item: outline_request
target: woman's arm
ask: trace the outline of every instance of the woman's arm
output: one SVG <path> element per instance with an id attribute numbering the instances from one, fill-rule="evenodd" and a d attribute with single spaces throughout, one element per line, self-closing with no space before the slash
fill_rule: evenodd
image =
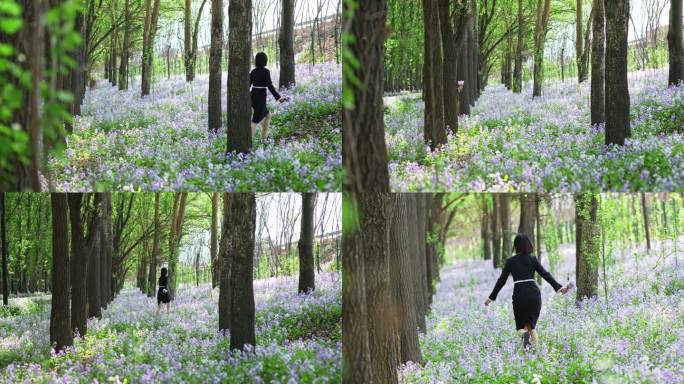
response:
<path id="1" fill-rule="evenodd" d="M 267 86 L 269 90 L 276 100 L 280 100 L 281 96 L 277 91 L 273 85 L 272 82 L 270 75 L 270 71 L 266 70 L 266 78 Z"/>
<path id="2" fill-rule="evenodd" d="M 506 282 L 510 273 L 510 270 L 507 263 L 506 262 L 501 272 L 501 274 L 496 283 L 493 290 L 489 296 L 488 299 L 492 301 L 496 300 L 496 298 L 500 290 L 502 289 Z"/>
<path id="3" fill-rule="evenodd" d="M 553 287 L 555 291 L 559 291 L 562 287 L 554 278 L 549 272 L 545 270 L 536 257 L 532 257 L 532 258 L 536 272 L 540 274 L 544 280 L 545 280 Z"/>

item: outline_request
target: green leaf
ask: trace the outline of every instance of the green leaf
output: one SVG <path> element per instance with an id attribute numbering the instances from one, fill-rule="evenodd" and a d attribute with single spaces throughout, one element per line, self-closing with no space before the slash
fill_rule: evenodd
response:
<path id="1" fill-rule="evenodd" d="M 0 0 L 0 13 L 2 13 L 13 16 L 20 16 L 22 10 L 21 6 L 14 2 L 14 0 Z"/>
<path id="2" fill-rule="evenodd" d="M 9 18 L 11 19 L 3 19 L 1 23 L 0 24 L 0 30 L 7 34 L 11 35 L 18 31 L 22 26 L 22 21 L 23 20 L 19 19 Z"/>
<path id="3" fill-rule="evenodd" d="M 10 45 L 2 43 L 0 43 L 0 56 L 10 56 L 13 52 L 13 47 Z"/>

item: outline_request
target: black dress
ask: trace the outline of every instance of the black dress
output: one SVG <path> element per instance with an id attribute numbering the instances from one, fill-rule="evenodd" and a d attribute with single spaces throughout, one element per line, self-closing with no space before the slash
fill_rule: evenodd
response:
<path id="1" fill-rule="evenodd" d="M 161 303 L 169 303 L 170 301 L 170 295 L 168 285 L 168 277 L 166 276 L 160 276 L 158 281 L 159 285 L 158 293 L 157 294 L 157 298 L 158 304 Z"/>
<path id="2" fill-rule="evenodd" d="M 253 110 L 252 123 L 260 123 L 269 112 L 266 106 L 266 101 L 267 97 L 266 88 L 270 91 L 276 100 L 279 100 L 281 97 L 274 87 L 271 79 L 269 70 L 262 67 L 257 67 L 251 71 L 250 75 L 251 95 L 251 103 Z"/>
<path id="3" fill-rule="evenodd" d="M 542 266 L 536 257 L 528 254 L 517 254 L 507 260 L 497 281 L 494 288 L 489 297 L 491 300 L 495 300 L 500 290 L 505 284 L 509 274 L 512 274 L 515 282 L 513 296 L 513 307 L 516 325 L 516 330 L 524 329 L 526 324 L 530 324 L 531 328 L 535 329 L 541 308 L 541 294 L 538 285 L 533 279 L 536 270 L 557 292 L 562 286 Z"/>

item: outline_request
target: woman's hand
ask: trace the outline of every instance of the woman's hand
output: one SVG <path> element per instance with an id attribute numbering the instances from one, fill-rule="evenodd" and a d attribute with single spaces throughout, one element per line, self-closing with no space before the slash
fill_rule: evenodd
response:
<path id="1" fill-rule="evenodd" d="M 487 298 L 484 304 L 486 306 L 487 306 L 493 301 L 489 298 Z"/>
<path id="2" fill-rule="evenodd" d="M 567 286 L 560 288 L 559 291 L 560 293 L 565 294 L 569 291 L 570 288 Z"/>
<path id="3" fill-rule="evenodd" d="M 285 97 L 281 97 L 278 101 L 279 103 L 283 103 L 289 101 L 289 98 L 284 96 Z"/>

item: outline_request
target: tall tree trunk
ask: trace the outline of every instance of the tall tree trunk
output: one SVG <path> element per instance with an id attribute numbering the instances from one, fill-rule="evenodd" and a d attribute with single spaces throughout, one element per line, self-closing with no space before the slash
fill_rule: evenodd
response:
<path id="1" fill-rule="evenodd" d="M 615 0 L 605 9 L 606 21 L 606 47 L 605 70 L 605 84 L 606 116 L 605 145 L 616 144 L 622 146 L 631 135 L 631 130 L 629 117 L 630 109 L 630 99 L 628 85 L 628 34 L 629 12 L 629 0 Z"/>
<path id="2" fill-rule="evenodd" d="M 544 77 L 544 70 L 543 65 L 546 36 L 550 14 L 550 6 L 551 0 L 537 0 L 537 18 L 535 32 L 534 70 L 533 73 L 534 78 L 533 83 L 533 97 L 541 96 Z"/>
<path id="3" fill-rule="evenodd" d="M 342 280 L 342 330 L 342 382 L 346 384 L 367 383 L 371 382 L 371 359 L 369 343 L 369 324 L 366 287 L 366 276 L 364 259 L 369 247 L 378 246 L 367 242 L 367 233 L 363 229 L 361 219 L 366 217 L 356 214 L 352 214 L 342 222 L 342 268 L 345 276 Z M 359 207 L 356 194 L 343 194 L 345 212 L 358 212 Z"/>
<path id="4" fill-rule="evenodd" d="M 8 254 L 7 231 L 6 208 L 5 192 L 0 192 L 0 224 L 3 226 L 0 230 L 2 253 L 2 283 L 3 305 L 7 306 L 8 304 L 9 293 L 8 289 Z"/>
<path id="5" fill-rule="evenodd" d="M 209 82 L 208 105 L 208 125 L 209 131 L 218 131 L 222 126 L 221 91 L 222 70 L 221 66 L 223 42 L 223 0 L 212 0 L 211 9 L 211 38 L 209 58 Z M 214 200 L 219 198 L 215 192 L 212 197 L 212 209 L 213 209 Z M 213 286 L 216 286 L 217 280 L 213 279 Z M 212 264 L 216 260 L 212 258 Z"/>
<path id="6" fill-rule="evenodd" d="M 154 297 L 156 293 L 157 275 L 156 277 L 157 263 L 159 257 L 160 235 L 160 208 L 160 194 L 155 192 L 154 215 L 154 223 L 153 242 L 148 281 L 148 289 L 147 293 L 148 297 Z"/>
<path id="7" fill-rule="evenodd" d="M 69 278 L 68 211 L 66 194 L 60 193 L 51 193 L 52 219 L 52 293 L 50 323 L 50 343 L 55 346 L 55 351 L 60 352 L 73 344 L 73 338 L 71 325 L 69 293 Z"/>
<path id="8" fill-rule="evenodd" d="M 345 33 L 357 37 L 353 43 L 346 42 L 346 48 L 350 55 L 344 55 L 343 66 L 348 69 L 343 79 L 343 88 L 348 91 L 350 97 L 345 97 L 345 106 L 343 118 L 343 161 L 346 174 L 345 190 L 358 192 L 365 191 L 389 191 L 389 182 L 388 159 L 385 141 L 383 96 L 384 84 L 384 44 L 386 36 L 386 19 L 387 9 L 385 0 L 359 2 L 345 28 Z M 344 2 L 344 13 L 348 15 L 348 2 Z M 356 59 L 350 61 L 350 56 Z"/>
<path id="9" fill-rule="evenodd" d="M 410 215 L 409 205 L 415 203 L 410 194 L 395 193 L 390 195 L 392 201 L 393 211 L 390 217 L 389 236 L 390 273 L 391 287 L 393 295 L 393 305 L 398 323 L 400 361 L 403 365 L 409 361 L 419 363 L 422 359 L 418 333 L 418 315 L 415 288 L 414 264 L 412 259 L 416 257 L 411 248 L 410 223 L 413 219 Z"/>
<path id="10" fill-rule="evenodd" d="M 604 0 L 594 0 L 593 11 L 593 32 L 591 62 L 591 124 L 593 125 L 605 123 L 605 42 L 605 17 Z"/>
<path id="11" fill-rule="evenodd" d="M 103 308 L 107 307 L 114 297 L 112 289 L 112 259 L 114 251 L 113 246 L 112 211 L 112 195 L 110 191 L 102 194 L 99 198 L 100 202 L 101 212 L 99 224 L 101 227 L 101 236 L 99 240 L 99 246 L 102 254 L 101 258 L 102 260 L 101 264 L 102 278 L 100 288 L 102 297 L 101 304 Z"/>
<path id="12" fill-rule="evenodd" d="M 312 193 L 304 193 L 302 196 L 302 210 L 300 236 L 298 244 L 299 266 L 299 278 L 298 293 L 307 293 L 315 289 L 314 263 L 313 260 L 313 243 L 314 229 L 313 218 L 315 206 L 315 195 Z"/>
<path id="13" fill-rule="evenodd" d="M 535 226 L 536 199 L 534 193 L 525 193 L 520 195 L 520 218 L 518 230 L 518 233 L 528 235 L 531 241 L 534 241 L 535 237 L 534 224 Z"/>
<path id="14" fill-rule="evenodd" d="M 129 58 L 130 36 L 129 32 L 130 28 L 129 0 L 125 0 L 124 7 L 124 38 L 122 50 L 121 55 L 121 61 L 119 69 L 119 80 L 118 82 L 119 90 L 128 90 L 128 64 Z"/>
<path id="15" fill-rule="evenodd" d="M 499 206 L 500 194 L 496 193 L 491 193 L 492 203 L 492 207 L 490 223 L 491 227 L 492 251 L 493 268 L 499 268 L 501 264 L 501 228 L 502 226 L 500 221 L 501 217 L 499 212 L 500 208 Z"/>
<path id="16" fill-rule="evenodd" d="M 212 273 L 212 289 L 219 285 L 219 269 L 218 267 L 219 263 L 217 259 L 218 247 L 218 213 L 219 195 L 217 192 L 213 192 L 211 196 L 211 222 L 210 229 L 211 227 L 210 242 L 210 254 Z"/>
<path id="17" fill-rule="evenodd" d="M 424 141 L 433 151 L 447 143 L 447 137 L 444 116 L 444 94 L 443 87 L 444 83 L 440 25 L 439 20 L 439 10 L 437 2 L 433 0 L 423 0 L 424 30 L 424 76 L 423 97 L 425 101 L 424 120 Z"/>
<path id="18" fill-rule="evenodd" d="M 587 193 L 575 194 L 576 249 L 576 262 L 577 294 L 576 298 L 578 302 L 586 298 L 592 298 L 597 296 L 598 278 L 599 245 L 599 227 L 597 222 L 598 200 L 597 195 Z"/>
<path id="19" fill-rule="evenodd" d="M 502 246 L 501 257 L 503 262 L 508 259 L 511 255 L 512 251 L 512 234 L 510 228 L 510 193 L 502 193 L 499 198 L 500 222 L 501 226 Z"/>
<path id="20" fill-rule="evenodd" d="M 168 272 L 169 288 L 171 299 L 174 300 L 177 286 L 177 269 L 180 247 L 180 243 L 183 232 L 182 230 L 185 218 L 185 212 L 187 204 L 187 192 L 179 192 L 174 195 L 174 202 L 172 212 L 171 230 L 169 237 L 169 249 Z"/>
<path id="21" fill-rule="evenodd" d="M 237 193 L 232 197 L 231 210 L 234 225 L 232 229 L 234 233 L 230 250 L 231 268 L 230 288 L 231 294 L 230 349 L 244 351 L 246 345 L 256 345 L 255 332 L 255 310 L 253 284 L 256 210 L 255 197 L 254 193 Z"/>
<path id="22" fill-rule="evenodd" d="M 682 17 L 683 7 L 682 0 L 670 0 L 670 22 L 667 36 L 669 57 L 669 85 L 678 85 L 684 78 L 684 48 L 682 40 Z"/>
<path id="23" fill-rule="evenodd" d="M 491 226 L 489 220 L 490 220 L 489 205 L 487 200 L 487 194 L 482 193 L 480 197 L 481 197 L 481 236 L 483 251 L 483 256 L 484 260 L 490 260 L 492 257 Z"/>
<path id="24" fill-rule="evenodd" d="M 223 193 L 223 200 L 222 217 L 223 215 L 221 236 L 218 255 L 219 275 L 219 330 L 222 331 L 230 330 L 231 324 L 231 272 L 232 256 L 231 252 L 232 242 L 233 226 L 232 222 L 233 216 L 231 209 L 232 198 L 233 194 L 229 193 Z"/>
<path id="25" fill-rule="evenodd" d="M 87 285 L 86 289 L 87 295 L 88 317 L 95 317 L 100 318 L 103 299 L 103 265 L 106 265 L 106 255 L 103 256 L 100 245 L 102 231 L 95 228 L 89 228 L 89 231 L 85 246 L 88 259 L 88 263 L 86 283 Z M 96 201 L 95 205 L 96 207 L 92 214 L 99 215 L 99 201 L 101 197 L 98 193 L 94 198 Z M 99 223 L 99 219 L 92 219 L 90 223 L 96 225 Z"/>
<path id="26" fill-rule="evenodd" d="M 146 7 L 145 24 L 143 46 L 141 93 L 142 97 L 149 95 L 151 82 L 154 42 L 159 14 L 160 0 L 155 0 L 151 10 L 151 0 L 146 0 Z"/>
<path id="27" fill-rule="evenodd" d="M 444 109 L 445 123 L 446 127 L 455 135 L 458 130 L 458 117 L 459 111 L 457 66 L 458 60 L 457 54 L 458 50 L 457 42 L 457 38 L 454 32 L 450 16 L 450 0 L 439 0 L 439 17 L 441 32 L 441 41 L 443 45 L 443 73 L 444 79 L 442 88 Z"/>
<path id="28" fill-rule="evenodd" d="M 415 217 L 417 221 L 417 225 L 414 238 L 415 247 L 414 251 L 417 256 L 416 272 L 418 270 L 416 283 L 420 314 L 418 323 L 419 328 L 422 332 L 426 332 L 426 318 L 429 308 L 429 302 L 427 282 L 426 247 L 427 230 L 426 215 L 426 201 L 422 193 L 413 194 L 415 201 Z"/>
<path id="29" fill-rule="evenodd" d="M 281 9 L 281 20 L 280 33 L 278 38 L 278 42 L 280 51 L 280 65 L 279 88 L 288 88 L 295 84 L 295 63 L 294 40 L 294 6 L 295 0 L 282 0 Z"/>
<path id="30" fill-rule="evenodd" d="M 252 6 L 252 0 L 229 0 L 229 47 L 228 80 L 227 88 L 228 92 L 228 107 L 227 152 L 233 152 L 246 153 L 250 152 L 252 145 L 252 139 L 250 123 L 251 106 L 249 76 L 251 56 Z"/>
<path id="31" fill-rule="evenodd" d="M 71 230 L 71 268 L 70 272 L 71 288 L 71 320 L 72 332 L 77 333 L 82 336 L 87 332 L 87 307 L 86 288 L 88 255 L 85 246 L 84 230 L 81 219 L 81 204 L 83 197 L 83 193 L 72 193 L 68 195 L 68 200 Z"/>
<path id="32" fill-rule="evenodd" d="M 586 69 L 587 71 L 586 65 L 583 59 L 583 53 L 585 48 L 583 48 L 583 41 L 584 37 L 583 30 L 583 0 L 576 0 L 576 28 L 575 45 L 576 59 L 578 74 L 578 82 L 581 83 L 586 81 L 587 76 Z"/>
<path id="33" fill-rule="evenodd" d="M 184 3 L 184 62 L 186 77 L 186 81 L 189 82 L 194 79 L 194 63 L 192 59 L 192 49 L 191 36 L 192 32 L 191 25 L 191 6 L 192 0 L 185 0 Z"/>
<path id="34" fill-rule="evenodd" d="M 537 258 L 540 263 L 542 262 L 543 249 L 541 229 L 541 218 L 540 214 L 541 202 L 541 196 L 539 193 L 535 193 L 535 212 L 536 234 L 536 250 Z M 538 284 L 541 284 L 541 275 L 537 274 L 536 273 L 536 277 Z"/>
<path id="35" fill-rule="evenodd" d="M 522 75 L 523 53 L 525 41 L 525 25 L 524 10 L 523 6 L 524 2 L 523 0 L 518 0 L 518 29 L 517 44 L 515 56 L 513 78 L 513 92 L 517 93 L 521 93 L 522 89 Z"/>
<path id="36" fill-rule="evenodd" d="M 28 130 L 31 143 L 30 166 L 19 165 L 17 174 L 21 180 L 24 172 L 28 173 L 28 180 L 19 183 L 17 190 L 24 190 L 28 185 L 22 185 L 30 182 L 30 188 L 37 192 L 41 192 L 40 175 L 40 171 L 44 147 L 41 112 L 41 89 L 40 85 L 43 78 L 43 58 L 45 51 L 45 28 L 40 16 L 43 12 L 43 1 L 38 0 L 34 0 L 31 7 L 27 7 L 24 11 L 31 15 L 26 19 L 30 22 L 32 32 L 29 37 L 30 42 L 28 45 L 30 51 L 27 56 L 32 58 L 28 61 L 30 68 L 32 87 L 29 93 L 28 106 Z"/>
<path id="37" fill-rule="evenodd" d="M 645 237 L 647 245 L 647 250 L 650 251 L 651 249 L 650 221 L 649 218 L 649 208 L 646 194 L 642 191 L 640 194 L 641 199 L 642 215 L 644 226 Z"/>

